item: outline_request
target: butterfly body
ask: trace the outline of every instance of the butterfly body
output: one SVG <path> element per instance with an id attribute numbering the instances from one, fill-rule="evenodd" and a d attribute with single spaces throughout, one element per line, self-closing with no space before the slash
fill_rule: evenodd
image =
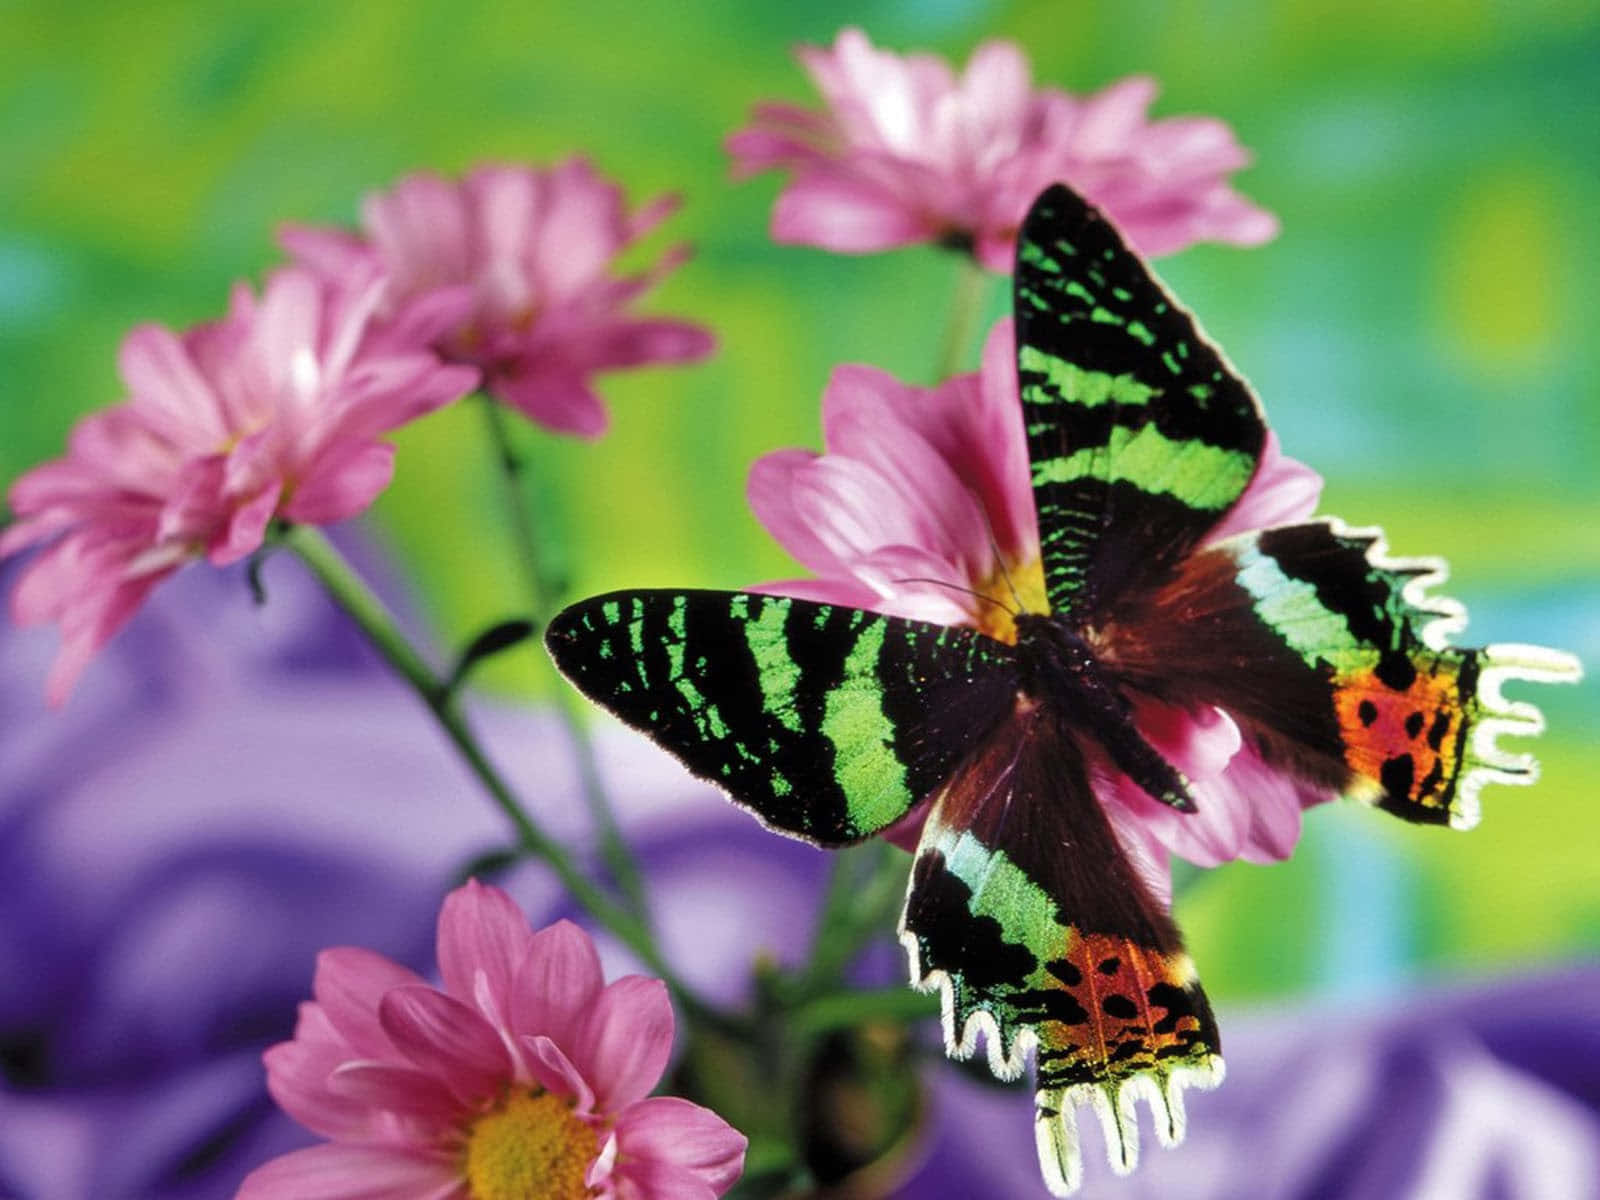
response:
<path id="1" fill-rule="evenodd" d="M 940 992 L 947 1051 L 967 1058 L 984 1042 L 992 1071 L 1010 1079 L 1034 1056 L 1037 1147 L 1046 1184 L 1064 1196 L 1082 1179 L 1074 1108 L 1086 1103 L 1099 1114 L 1113 1167 L 1126 1172 L 1138 1159 L 1137 1100 L 1153 1109 L 1158 1140 L 1173 1145 L 1184 1134 L 1183 1088 L 1215 1086 L 1223 1072 L 1217 1026 L 1176 927 L 1149 875 L 1165 865 L 1134 861 L 1104 798 L 1118 776 L 1192 820 L 1224 800 L 1162 756 L 1138 724 L 1147 700 L 1184 714 L 1222 713 L 1237 727 L 1250 781 L 1269 776 L 1304 803 L 1347 795 L 1415 822 L 1471 827 L 1485 782 L 1531 783 L 1537 764 L 1497 746 L 1498 735 L 1538 733 L 1539 711 L 1499 693 L 1505 679 L 1572 680 L 1580 673 L 1571 656 L 1529 646 L 1451 647 L 1446 640 L 1464 621 L 1459 605 L 1427 592 L 1444 574 L 1435 560 L 1389 558 L 1377 534 L 1323 519 L 1218 538 L 1216 531 L 1254 479 L 1268 440 L 1258 401 L 1224 357 L 1093 208 L 1060 185 L 1038 198 L 1020 230 L 1014 286 L 1020 419 L 1025 432 L 1047 612 L 1011 613 L 1014 644 L 970 629 L 758 592 L 620 591 L 574 604 L 548 626 L 545 644 L 573 684 L 662 745 L 774 830 L 828 847 L 861 841 L 924 814 L 899 930 L 915 987 Z"/>
<path id="2" fill-rule="evenodd" d="M 1049 702 L 1057 711 L 1069 717 L 1071 725 L 1098 743 L 1120 770 L 1156 800 L 1183 812 L 1197 811 L 1186 778 L 1141 735 L 1133 721 L 1133 708 L 1115 677 L 1095 653 L 1089 641 L 1058 617 L 1024 613 L 1015 617 L 1019 679 L 1023 693 L 1036 700 Z"/>

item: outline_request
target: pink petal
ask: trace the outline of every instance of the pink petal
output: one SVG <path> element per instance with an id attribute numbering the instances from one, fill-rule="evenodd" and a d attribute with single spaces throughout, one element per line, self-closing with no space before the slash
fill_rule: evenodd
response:
<path id="1" fill-rule="evenodd" d="M 711 1190 L 706 1194 L 722 1195 L 742 1174 L 747 1139 L 710 1110 L 673 1096 L 644 1099 L 627 1107 L 616 1120 L 619 1162 L 630 1164 L 644 1162 L 668 1164 L 692 1174 Z"/>
<path id="2" fill-rule="evenodd" d="M 1320 499 L 1323 479 L 1311 468 L 1283 454 L 1276 433 L 1269 428 L 1254 476 L 1244 493 L 1207 536 L 1208 543 L 1239 533 L 1306 521 L 1314 513 Z"/>
<path id="3" fill-rule="evenodd" d="M 286 267 L 273 272 L 264 287 L 256 319 L 250 326 L 250 339 L 272 388 L 281 395 L 296 398 L 290 403 L 306 403 L 317 380 L 300 375 L 305 363 L 321 365 L 316 353 L 325 297 L 324 288 L 310 272 L 302 268 Z"/>
<path id="4" fill-rule="evenodd" d="M 92 658 L 135 614 L 154 585 L 170 573 L 170 568 L 121 582 L 105 592 L 97 590 L 81 601 L 76 609 L 62 619 L 62 645 L 46 678 L 46 701 L 53 709 L 63 705 Z"/>
<path id="5" fill-rule="evenodd" d="M 456 186 L 436 175 L 420 171 L 404 178 L 387 193 L 373 193 L 362 204 L 363 224 L 385 266 L 389 269 L 400 292 L 407 294 L 469 279 L 471 235 L 465 205 Z"/>
<path id="6" fill-rule="evenodd" d="M 945 556 L 908 545 L 893 545 L 878 548 L 849 561 L 849 567 L 853 575 L 874 590 L 876 597 L 870 608 L 893 615 L 948 625 L 972 625 L 989 604 L 967 593 L 970 585 Z M 1002 589 L 992 599 L 1003 607 L 1011 602 Z"/>
<path id="7" fill-rule="evenodd" d="M 231 432 L 222 420 L 216 396 L 210 384 L 200 375 L 181 340 L 162 325 L 141 325 L 128 334 L 119 348 L 119 370 L 132 395 L 132 403 L 144 419 L 176 444 L 195 449 L 210 449 L 223 443 Z"/>
<path id="8" fill-rule="evenodd" d="M 602 274 L 623 243 L 625 229 L 621 190 L 601 180 L 586 161 L 576 157 L 561 165 L 545 179 L 543 206 L 537 225 L 540 279 L 547 291 L 559 297 L 575 292 L 592 279 Z"/>
<path id="9" fill-rule="evenodd" d="M 1027 445 L 1017 398 L 1019 390 L 1013 323 L 1010 317 L 998 321 L 984 342 L 975 417 L 979 438 L 951 451 L 952 460 L 964 476 L 974 480 L 1003 551 L 1013 562 L 1035 555 L 1038 542 L 1037 519 L 1032 494 Z M 958 390 L 950 392 L 954 399 L 963 396 Z"/>
<path id="10" fill-rule="evenodd" d="M 574 1044 L 581 1019 L 600 995 L 605 985 L 598 954 L 590 936 L 573 922 L 561 920 L 535 933 L 528 944 L 526 955 L 515 975 L 509 1012 L 511 1029 L 518 1034 L 547 1036 L 565 1047 Z"/>
<path id="11" fill-rule="evenodd" d="M 373 1129 L 376 1115 L 365 1103 L 330 1091 L 328 1083 L 334 1071 L 352 1058 L 351 1046 L 334 1030 L 318 1004 L 302 1003 L 293 1040 L 272 1046 L 263 1054 L 268 1090 L 277 1104 L 298 1123 L 319 1135 L 337 1139 L 358 1139 Z"/>
<path id="12" fill-rule="evenodd" d="M 898 497 L 892 507 L 914 515 L 914 530 L 885 530 L 885 542 L 902 542 L 925 549 L 952 565 L 960 581 L 988 578 L 996 566 L 989 525 L 974 493 L 956 473 L 949 460 L 922 436 L 918 422 L 906 420 L 904 388 L 886 374 L 866 368 L 845 366 L 835 370 L 824 395 L 825 438 L 831 454 L 869 464 Z"/>
<path id="13" fill-rule="evenodd" d="M 373 337 L 385 348 L 411 349 L 435 344 L 455 333 L 469 320 L 474 303 L 474 292 L 470 285 L 463 284 L 434 288 L 407 298 L 398 307 L 390 319 Z"/>
<path id="14" fill-rule="evenodd" d="M 1164 909 L 1170 911 L 1172 900 L 1172 881 L 1168 849 L 1147 820 L 1124 804 L 1113 799 L 1116 785 L 1097 778 L 1094 788 L 1096 795 L 1101 799 L 1117 840 L 1137 876 L 1146 886 L 1154 900 Z M 1119 776 L 1120 782 L 1131 788 L 1131 783 Z"/>
<path id="15" fill-rule="evenodd" d="M 674 1019 L 666 986 L 659 980 L 627 975 L 605 988 L 584 1019 L 569 1055 L 593 1086 L 600 1111 L 614 1111 L 644 1097 L 658 1082 L 671 1055 Z"/>
<path id="16" fill-rule="evenodd" d="M 1015 127 L 1023 119 L 1029 98 L 1031 71 L 1025 55 L 1013 42 L 994 40 L 983 43 L 974 50 L 961 79 L 960 88 L 969 119 L 974 128 L 993 133 Z M 985 147 L 978 145 L 968 148 L 971 153 L 981 152 Z"/>
<path id="17" fill-rule="evenodd" d="M 261 547 L 268 526 L 276 510 L 281 491 L 281 484 L 274 482 L 250 500 L 236 508 L 227 524 L 225 538 L 211 545 L 208 556 L 213 565 L 225 566 L 243 559 Z"/>
<path id="18" fill-rule="evenodd" d="M 1242 746 L 1242 735 L 1234 720 L 1221 710 L 1210 706 L 1192 710 L 1168 704 L 1143 695 L 1134 697 L 1134 720 L 1139 730 L 1150 743 L 1192 780 L 1208 779 L 1219 774 Z"/>
<path id="19" fill-rule="evenodd" d="M 492 395 L 549 429 L 591 439 L 601 436 L 609 425 L 606 411 L 599 397 L 581 376 L 547 371 L 493 376 L 485 384 Z"/>
<path id="20" fill-rule="evenodd" d="M 708 330 L 692 323 L 662 319 L 640 319 L 612 322 L 593 343 L 586 364 L 597 368 L 611 368 L 663 363 L 698 361 L 710 355 L 716 348 L 716 340 Z"/>
<path id="21" fill-rule="evenodd" d="M 1113 157 L 1124 151 L 1138 131 L 1159 88 L 1155 81 L 1148 76 L 1133 76 L 1115 82 L 1084 100 L 1073 136 L 1073 150 L 1082 158 Z"/>
<path id="22" fill-rule="evenodd" d="M 308 1148 L 275 1158 L 247 1176 L 236 1195 L 236 1200 L 468 1200 L 468 1191 L 453 1163 L 396 1149 L 332 1144 Z"/>
<path id="23" fill-rule="evenodd" d="M 1233 760 L 1219 778 L 1209 781 L 1205 789 L 1216 794 L 1219 803 L 1230 803 L 1248 813 L 1248 826 L 1237 856 L 1247 861 L 1263 863 L 1289 858 L 1300 835 L 1302 809 L 1335 798 L 1331 790 L 1312 787 L 1267 764 L 1248 743 Z"/>
<path id="24" fill-rule="evenodd" d="M 379 1111 L 416 1119 L 429 1127 L 442 1130 L 452 1125 L 468 1110 L 457 1098 L 442 1079 L 416 1068 L 381 1062 L 360 1061 L 341 1064 L 329 1077 L 328 1089 L 331 1094 Z"/>
<path id="25" fill-rule="evenodd" d="M 528 1063 L 531 1076 L 544 1089 L 558 1095 L 572 1098 L 576 1112 L 587 1115 L 594 1112 L 595 1096 L 592 1088 L 579 1070 L 551 1038 L 541 1035 L 520 1037 L 519 1046 Z"/>
<path id="26" fill-rule="evenodd" d="M 333 440 L 324 448 L 307 477 L 297 488 L 283 512 L 293 521 L 315 524 L 330 524 L 362 513 L 388 485 L 393 476 L 395 449 L 389 444 L 353 439 Z"/>
<path id="27" fill-rule="evenodd" d="M 380 1024 L 398 1051 L 420 1070 L 444 1082 L 462 1103 L 470 1104 L 491 1096 L 512 1078 L 513 1066 L 497 1031 L 475 1009 L 428 986 L 408 986 L 388 990 L 379 1006 Z"/>
<path id="28" fill-rule="evenodd" d="M 294 259 L 326 278 L 364 277 L 375 263 L 375 256 L 371 248 L 364 240 L 344 231 L 289 224 L 280 227 L 277 239 L 281 247 Z"/>
<path id="29" fill-rule="evenodd" d="M 871 253 L 937 237 L 939 230 L 927 216 L 879 186 L 833 170 L 811 170 L 791 182 L 780 195 L 775 206 L 771 233 L 778 243 L 812 245 L 840 253 Z"/>
<path id="30" fill-rule="evenodd" d="M 825 545 L 810 522 L 799 515 L 797 482 L 821 456 L 812 451 L 786 448 L 763 455 L 752 464 L 747 478 L 746 498 L 757 520 L 794 559 L 813 571 L 826 574 L 842 570 L 838 556 Z"/>
<path id="31" fill-rule="evenodd" d="M 447 895 L 438 919 L 437 958 L 446 989 L 455 998 L 475 1005 L 496 1028 L 508 1028 L 514 1005 L 513 981 L 533 946 L 533 935 L 526 916 L 504 890 L 472 880 Z"/>
<path id="32" fill-rule="evenodd" d="M 371 950 L 355 947 L 334 947 L 318 953 L 312 993 L 331 1026 L 350 1044 L 355 1058 L 385 1058 L 394 1055 L 394 1046 L 379 1022 L 378 1009 L 383 996 L 394 987 L 425 986 L 421 977 L 409 969 Z"/>

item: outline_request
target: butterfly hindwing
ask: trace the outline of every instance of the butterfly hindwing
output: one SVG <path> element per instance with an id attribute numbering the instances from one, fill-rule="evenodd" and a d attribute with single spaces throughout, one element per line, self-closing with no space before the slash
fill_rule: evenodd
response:
<path id="1" fill-rule="evenodd" d="M 1378 532 L 1349 530 L 1335 522 L 1319 521 L 1236 536 L 1192 556 L 1162 588 L 1131 600 L 1101 632 L 1110 658 L 1127 681 L 1184 704 L 1214 704 L 1233 714 L 1255 735 L 1264 757 L 1317 787 L 1357 797 L 1411 821 L 1470 828 L 1478 819 L 1477 794 L 1485 782 L 1530 783 L 1537 775 L 1532 756 L 1504 751 L 1494 741 L 1499 734 L 1532 735 L 1543 727 L 1537 708 L 1502 698 L 1499 685 L 1508 677 L 1555 681 L 1577 677 L 1577 663 L 1565 654 L 1527 646 L 1453 647 L 1445 639 L 1465 623 L 1459 604 L 1426 593 L 1444 574 L 1437 560 L 1387 558 Z"/>
<path id="2" fill-rule="evenodd" d="M 1179 561 L 1247 488 L 1266 438 L 1261 408 L 1248 387 L 1103 217 L 1079 197 L 1059 184 L 1039 196 L 1020 230 L 1014 287 L 1018 368 L 1047 595 L 1053 611 L 1085 624 L 1124 593 Z"/>
<path id="3" fill-rule="evenodd" d="M 773 828 L 826 846 L 865 838 L 892 824 L 943 780 L 963 754 L 1005 713 L 1017 683 L 1011 648 L 977 633 L 785 597 L 708 591 L 631 591 L 598 596 L 568 608 L 551 623 L 545 642 L 559 667 L 580 690 L 646 734 Z"/>
<path id="4" fill-rule="evenodd" d="M 1216 1026 L 1175 927 L 1125 856 L 1090 786 L 1083 753 L 1048 708 L 1019 700 L 1010 715 L 967 757 L 935 797 L 916 855 L 900 932 L 912 961 L 913 986 L 941 989 L 947 1051 L 958 1058 L 972 1055 L 979 1031 L 985 1034 L 991 1070 L 1004 1079 L 1020 1074 L 1028 1047 L 1035 1048 L 1036 1130 L 1042 1169 L 1053 1191 L 1065 1195 L 1077 1187 L 1081 1173 L 1074 1109 L 1089 1102 L 1101 1116 L 1113 1165 L 1131 1171 L 1138 1154 L 1137 1096 L 1149 1100 L 1162 1143 L 1175 1144 L 1183 1135 L 1182 1087 L 1219 1083 L 1222 1070 Z"/>

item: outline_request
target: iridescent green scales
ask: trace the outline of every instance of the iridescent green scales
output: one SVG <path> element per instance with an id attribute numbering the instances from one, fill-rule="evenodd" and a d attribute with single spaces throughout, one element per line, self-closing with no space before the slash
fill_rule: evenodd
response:
<path id="1" fill-rule="evenodd" d="M 601 697 L 622 719 L 669 744 L 695 773 L 717 785 L 776 829 L 828 846 L 858 840 L 891 825 L 948 775 L 968 747 L 1003 715 L 1016 681 L 1011 649 L 976 633 L 782 597 L 740 593 L 634 591 L 595 597 L 559 614 L 545 636 L 558 664 L 581 690 Z"/>
<path id="2" fill-rule="evenodd" d="M 560 614 L 545 635 L 553 657 L 578 687 L 667 748 L 772 828 L 828 846 L 871 837 L 930 800 L 900 926 L 914 986 L 941 992 L 947 1051 L 968 1057 L 983 1034 L 994 1073 L 1010 1078 L 1035 1058 L 1036 1143 L 1046 1184 L 1063 1196 L 1082 1178 L 1074 1108 L 1087 1103 L 1101 1116 L 1113 1168 L 1131 1170 L 1138 1153 L 1137 1101 L 1152 1108 L 1158 1139 L 1171 1145 L 1184 1133 L 1183 1087 L 1212 1087 L 1223 1075 L 1217 1026 L 1171 917 L 1129 861 L 1091 783 L 1116 770 L 1155 800 L 1189 812 L 1200 793 L 1144 739 L 1133 719 L 1136 701 L 1228 712 L 1252 755 L 1310 797 L 1352 794 L 1411 821 L 1470 826 L 1482 783 L 1531 781 L 1533 759 L 1499 750 L 1496 735 L 1538 731 L 1538 710 L 1499 695 L 1504 678 L 1576 679 L 1571 657 L 1533 647 L 1456 648 L 1444 640 L 1463 623 L 1459 605 L 1425 594 L 1443 571 L 1433 560 L 1388 560 L 1376 535 L 1317 521 L 1204 543 L 1253 480 L 1267 435 L 1258 404 L 1247 386 L 1099 213 L 1065 188 L 1052 187 L 1038 199 L 1021 227 L 1014 294 L 1021 417 L 1027 439 L 1049 614 L 1012 613 L 1013 645 L 961 630 L 776 596 L 711 592 L 621 592 L 585 601 Z"/>
<path id="3" fill-rule="evenodd" d="M 1249 484 L 1266 434 L 1258 405 L 1249 389 L 1103 219 L 1065 189 L 1055 188 L 1038 199 L 1022 232 L 1014 284 L 1020 391 L 1029 449 L 1047 595 L 1054 612 L 1090 623 L 1107 599 L 1160 574 L 1191 549 Z"/>

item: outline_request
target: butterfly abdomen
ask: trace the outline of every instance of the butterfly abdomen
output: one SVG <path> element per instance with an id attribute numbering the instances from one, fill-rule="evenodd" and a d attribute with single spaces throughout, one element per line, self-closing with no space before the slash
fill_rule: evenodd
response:
<path id="1" fill-rule="evenodd" d="M 1045 703 L 1104 751 L 1115 766 L 1154 799 L 1186 813 L 1197 811 L 1187 778 L 1146 741 L 1132 721 L 1132 708 L 1112 673 L 1099 661 L 1088 641 L 1058 617 L 1024 614 L 1017 618 L 1019 664 L 1024 692 Z"/>

